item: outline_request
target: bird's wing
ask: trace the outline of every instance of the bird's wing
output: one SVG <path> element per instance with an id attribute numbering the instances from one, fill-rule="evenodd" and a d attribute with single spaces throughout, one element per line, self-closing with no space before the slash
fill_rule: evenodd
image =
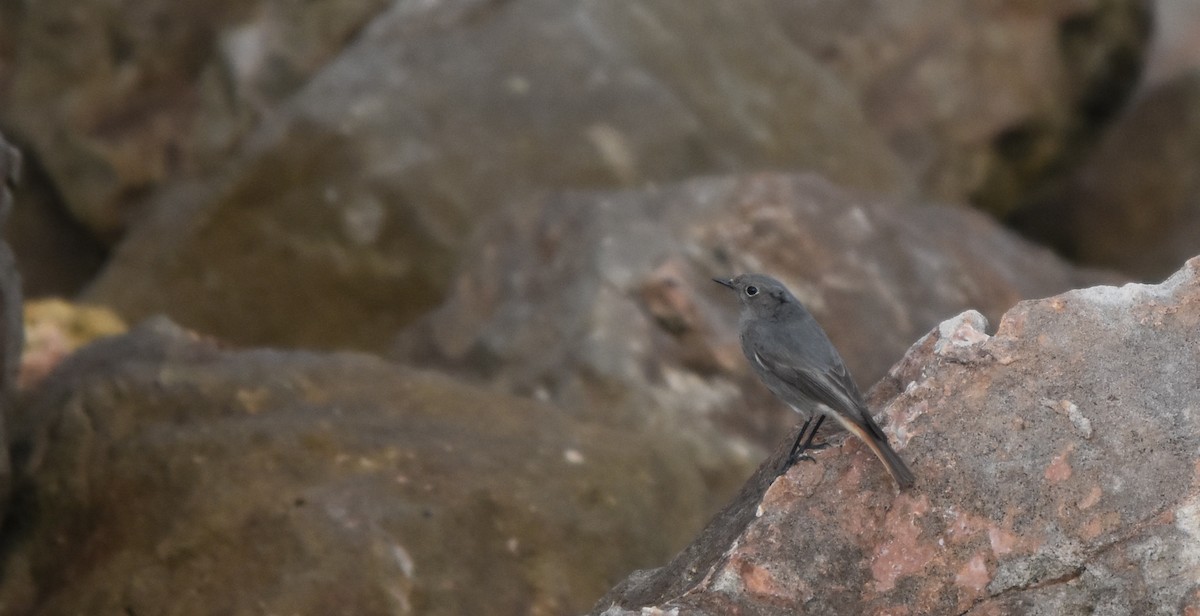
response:
<path id="1" fill-rule="evenodd" d="M 763 345 L 757 345 L 753 352 L 753 358 L 759 365 L 779 379 L 787 383 L 809 398 L 844 414 L 848 418 L 865 427 L 875 436 L 886 442 L 887 438 L 871 416 L 856 384 L 836 352 L 815 357 L 801 349 L 772 345 L 777 350 L 772 352 Z"/>

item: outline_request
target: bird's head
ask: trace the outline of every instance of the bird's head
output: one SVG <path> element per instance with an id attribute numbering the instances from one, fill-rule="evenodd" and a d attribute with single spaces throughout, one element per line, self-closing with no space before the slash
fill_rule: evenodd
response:
<path id="1" fill-rule="evenodd" d="M 781 307 L 790 304 L 794 304 L 798 306 L 798 302 L 782 283 L 768 276 L 760 274 L 742 274 L 727 280 L 721 279 L 714 279 L 714 281 L 736 292 L 744 311 L 757 316 L 765 317 L 778 313 Z"/>

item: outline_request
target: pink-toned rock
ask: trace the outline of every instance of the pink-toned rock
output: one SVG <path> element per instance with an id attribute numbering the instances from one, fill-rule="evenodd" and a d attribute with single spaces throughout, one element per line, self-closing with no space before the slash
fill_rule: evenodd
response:
<path id="1" fill-rule="evenodd" d="M 1072 614 L 1076 613 L 1185 614 L 1200 609 L 1200 351 L 1195 332 L 1200 328 L 1200 259 L 1194 259 L 1163 284 L 1096 287 L 1020 304 L 1004 316 L 994 336 L 983 335 L 985 320 L 976 312 L 963 313 L 918 342 L 869 396 L 919 478 L 915 489 L 899 494 L 869 451 L 854 439 L 815 454 L 816 464 L 799 464 L 778 477 L 786 442 L 688 548 L 663 568 L 636 573 L 598 602 L 594 615 L 638 614 L 643 606 L 683 614 Z M 1070 411 L 1090 421 L 1091 433 L 1081 432 Z M 957 332 L 962 344 L 947 344 L 946 332 Z"/>

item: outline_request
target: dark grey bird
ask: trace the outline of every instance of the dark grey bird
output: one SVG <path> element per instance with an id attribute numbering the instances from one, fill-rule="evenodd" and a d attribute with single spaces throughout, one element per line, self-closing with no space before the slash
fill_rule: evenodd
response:
<path id="1" fill-rule="evenodd" d="M 812 445 L 813 438 L 826 416 L 831 416 L 847 430 L 861 439 L 881 461 L 902 490 L 911 487 L 915 480 L 914 474 L 889 444 L 885 434 L 873 419 L 857 386 L 838 353 L 817 321 L 783 284 L 771 277 L 759 274 L 743 274 L 728 280 L 713 279 L 737 293 L 742 306 L 739 328 L 743 352 L 754 370 L 770 391 L 805 419 L 788 461 L 789 465 L 800 459 L 812 459 L 803 453 L 826 445 Z"/>

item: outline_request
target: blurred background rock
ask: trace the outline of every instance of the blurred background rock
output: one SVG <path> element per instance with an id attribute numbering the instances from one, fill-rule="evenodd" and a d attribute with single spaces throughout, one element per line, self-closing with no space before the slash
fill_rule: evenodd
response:
<path id="1" fill-rule="evenodd" d="M 679 465 L 629 488 L 645 496 L 660 481 L 695 487 L 684 500 L 697 510 L 715 511 L 792 421 L 747 374 L 734 339 L 735 309 L 707 279 L 748 270 L 769 270 L 797 290 L 828 330 L 864 389 L 879 379 L 911 343 L 943 319 L 973 307 L 995 321 L 1017 301 L 1099 283 L 1161 280 L 1200 251 L 1200 15 L 1192 0 L 911 1 L 705 0 L 352 0 L 219 2 L 49 0 L 0 2 L 0 133 L 24 155 L 5 232 L 29 299 L 63 298 L 96 308 L 41 304 L 23 386 L 31 406 L 7 411 L 19 476 L 29 485 L 13 498 L 83 521 L 91 505 L 120 516 L 112 502 L 77 493 L 67 505 L 43 490 L 80 472 L 69 464 L 54 465 L 56 426 L 80 404 L 51 394 L 75 382 L 96 387 L 92 411 L 114 404 L 106 388 L 155 386 L 136 370 L 147 360 L 165 370 L 197 370 L 180 334 L 137 334 L 108 350 L 53 377 L 50 370 L 84 341 L 159 314 L 224 346 L 289 348 L 280 357 L 209 354 L 197 408 L 213 411 L 241 386 L 228 366 L 280 364 L 268 387 L 287 391 L 312 364 L 347 371 L 337 353 L 318 361 L 304 353 L 350 350 L 381 355 L 410 367 L 381 377 L 428 381 L 456 447 L 468 446 L 480 414 L 455 388 L 483 388 L 528 423 L 528 433 L 574 452 L 580 434 L 640 433 Z M 704 519 L 698 514 L 676 521 L 685 529 L 646 549 L 616 549 L 587 562 L 588 582 L 555 580 L 556 559 L 526 555 L 528 584 L 511 604 L 577 611 L 628 570 L 668 558 Z M 28 556 L 0 592 L 2 606 L 80 605 L 55 595 L 75 577 L 40 586 L 38 573 L 58 565 Z M 277 403 L 280 426 L 337 413 L 343 394 L 328 382 L 314 394 Z M 124 415 L 157 431 L 153 392 L 132 392 L 139 408 Z M 622 498 L 606 474 L 579 507 Z M 16 516 L 8 536 L 49 538 L 31 517 Z M 368 394 L 395 430 L 412 418 L 389 410 L 385 390 Z M 115 530 L 93 519 L 72 535 L 84 545 Z M 147 436 L 106 444 L 136 460 Z M 299 481 L 332 490 L 346 480 L 314 472 Z M 517 437 L 493 443 L 498 461 L 524 446 Z M 648 528 L 671 518 L 670 506 L 647 506 Z M 93 481 L 130 485 L 124 467 Z M 224 420 L 198 411 L 197 435 Z M 371 490 L 352 490 L 346 501 L 369 506 Z M 547 412 L 570 418 L 543 430 Z M 395 592 L 420 597 L 419 584 Z"/>

